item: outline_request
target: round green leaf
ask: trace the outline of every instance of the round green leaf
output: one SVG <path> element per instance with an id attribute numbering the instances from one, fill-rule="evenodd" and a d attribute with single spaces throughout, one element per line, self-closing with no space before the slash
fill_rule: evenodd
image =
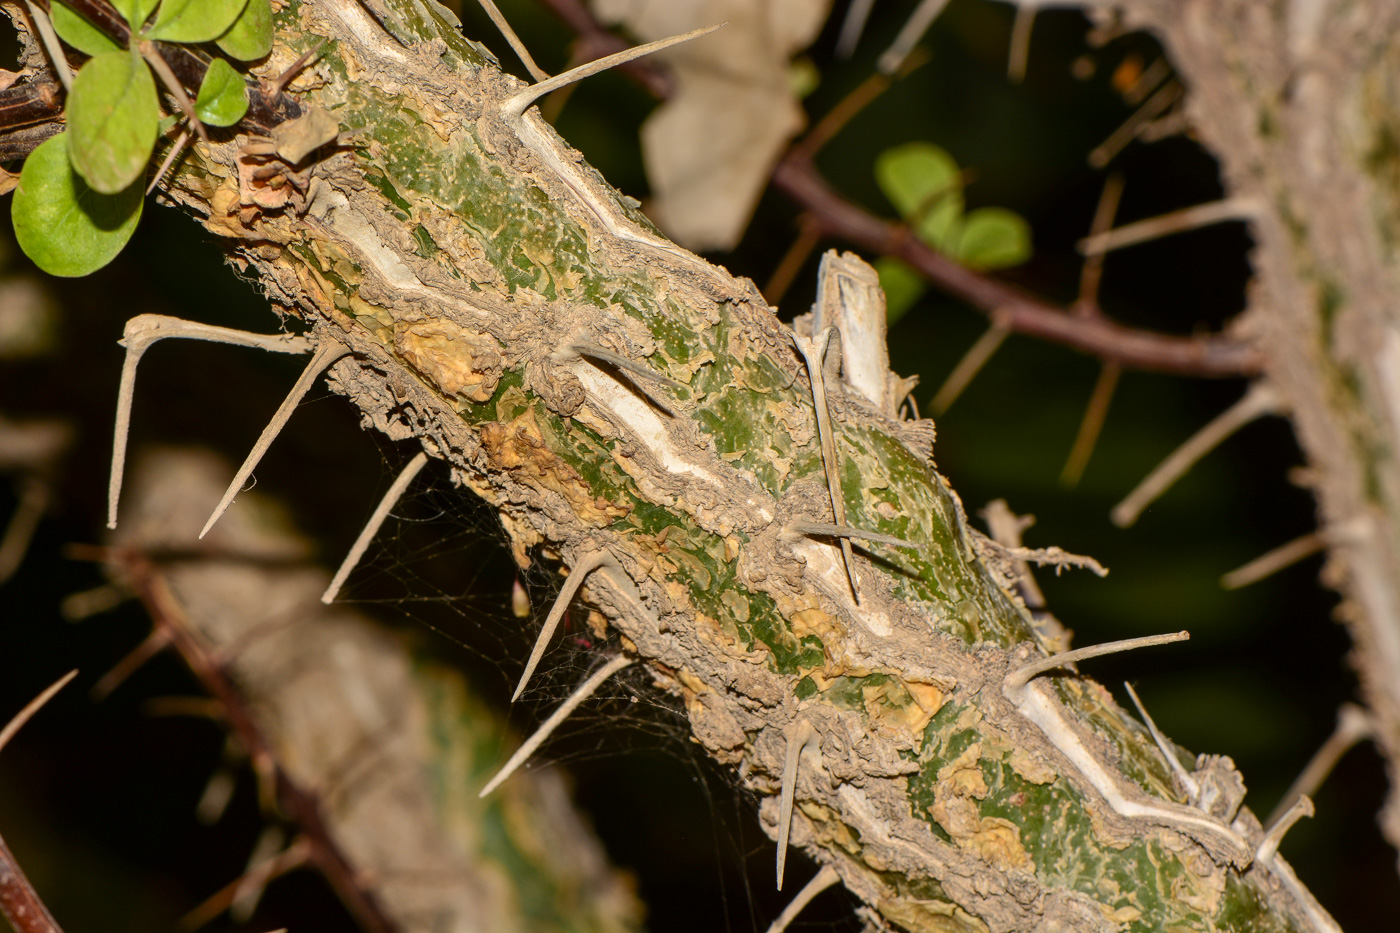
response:
<path id="1" fill-rule="evenodd" d="M 131 28 L 135 30 L 140 28 L 150 16 L 160 0 L 110 0 Z"/>
<path id="2" fill-rule="evenodd" d="M 72 137 L 70 147 L 73 165 L 91 186 L 101 193 L 114 194 L 123 190 L 143 174 L 157 136 L 160 117 L 154 81 L 146 64 L 135 51 L 115 51 L 93 57 L 76 75 L 67 106 L 67 120 Z"/>
<path id="3" fill-rule="evenodd" d="M 1032 253 L 1030 225 L 1015 212 L 1000 208 L 990 207 L 976 210 L 966 216 L 957 245 L 957 260 L 971 269 L 986 270 L 1015 266 L 1026 261 Z"/>
<path id="4" fill-rule="evenodd" d="M 70 46 L 90 56 L 96 56 L 122 48 L 116 42 L 83 17 L 60 2 L 56 2 L 51 5 L 50 16 L 51 22 L 57 35 Z"/>
<path id="5" fill-rule="evenodd" d="M 243 12 L 233 24 L 217 41 L 218 46 L 227 54 L 240 61 L 252 61 L 263 58 L 270 53 L 273 42 L 272 12 L 269 0 L 248 0 Z"/>
<path id="6" fill-rule="evenodd" d="M 216 58 L 211 63 L 201 84 L 195 104 L 196 114 L 203 123 L 214 126 L 231 126 L 242 118 L 249 106 L 245 84 L 240 74 L 224 59 Z"/>
<path id="7" fill-rule="evenodd" d="M 931 246 L 942 249 L 960 219 L 964 205 L 957 162 L 942 148 L 927 142 L 911 142 L 883 151 L 875 161 L 875 175 L 877 184 L 905 221 L 910 222 L 919 238 Z"/>
<path id="8" fill-rule="evenodd" d="M 146 38 L 170 42 L 193 43 L 215 40 L 230 28 L 242 13 L 248 0 L 164 0 L 153 23 L 145 33 Z"/>
<path id="9" fill-rule="evenodd" d="M 129 240 L 139 220 L 143 205 L 143 191 L 139 180 L 118 194 L 105 195 L 92 190 L 72 168 L 68 149 L 69 133 L 61 133 L 39 146 L 27 157 L 12 203 L 12 219 L 19 247 L 43 270 L 55 276 L 73 277 L 89 274 L 110 262 Z"/>
<path id="10" fill-rule="evenodd" d="M 918 272 L 900 260 L 889 257 L 882 257 L 875 262 L 881 288 L 885 294 L 886 304 L 887 323 L 892 326 L 913 306 L 926 290 L 926 283 Z"/>

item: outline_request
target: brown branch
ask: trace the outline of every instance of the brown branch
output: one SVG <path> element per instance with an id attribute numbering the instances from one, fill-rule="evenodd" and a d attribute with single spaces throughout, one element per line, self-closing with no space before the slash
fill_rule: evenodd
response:
<path id="1" fill-rule="evenodd" d="M 130 549 L 111 549 L 110 558 L 125 574 L 159 630 L 165 631 L 174 647 L 211 695 L 220 703 L 227 723 L 252 760 L 270 762 L 278 799 L 305 839 L 310 850 L 310 860 L 330 884 L 365 933 L 394 933 L 398 930 L 332 838 L 315 795 L 294 783 L 280 766 L 235 684 L 222 666 L 193 633 L 182 609 L 156 564 L 145 555 Z"/>
<path id="2" fill-rule="evenodd" d="M 775 170 L 772 183 L 802 207 L 830 235 L 838 236 L 875 253 L 896 257 L 916 269 L 934 286 L 1003 322 L 1011 331 L 1051 341 L 1130 368 L 1204 377 L 1240 377 L 1260 373 L 1263 357 L 1255 347 L 1243 341 L 1223 335 L 1181 337 L 1127 327 L 1104 318 L 1075 315 L 1015 287 L 962 266 L 924 244 L 901 225 L 878 218 L 837 194 L 822 178 L 811 161 L 789 156 Z"/>

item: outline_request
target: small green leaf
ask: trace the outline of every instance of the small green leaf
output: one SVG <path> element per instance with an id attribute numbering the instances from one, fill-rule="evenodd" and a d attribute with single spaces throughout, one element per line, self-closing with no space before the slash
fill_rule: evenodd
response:
<path id="1" fill-rule="evenodd" d="M 56 2 L 51 5 L 50 18 L 55 31 L 62 40 L 74 48 L 90 56 L 95 56 L 120 49 L 122 47 L 86 19 L 60 2 Z"/>
<path id="2" fill-rule="evenodd" d="M 107 194 L 120 192 L 142 175 L 157 136 L 160 116 L 154 81 L 147 66 L 135 50 L 104 53 L 91 59 L 76 75 L 67 106 L 67 120 L 72 136 L 70 149 L 74 167 L 96 191 Z"/>
<path id="3" fill-rule="evenodd" d="M 86 275 L 108 264 L 128 242 L 139 220 L 143 205 L 143 191 L 139 180 L 115 195 L 103 195 L 91 189 L 71 167 L 68 149 L 69 133 L 61 133 L 39 146 L 26 159 L 12 205 L 12 218 L 17 240 L 23 252 L 43 270 L 55 276 L 72 277 Z"/>
<path id="4" fill-rule="evenodd" d="M 186 43 L 197 43 L 216 39 L 231 27 L 241 14 L 248 0 L 164 0 L 154 22 L 145 33 L 146 37 L 153 40 Z"/>
<path id="5" fill-rule="evenodd" d="M 942 249 L 962 214 L 963 198 L 957 162 L 942 148 L 927 142 L 912 142 L 886 150 L 876 158 L 875 174 L 878 185 L 905 221 L 913 225 L 918 236 L 931 247 Z"/>
<path id="6" fill-rule="evenodd" d="M 956 258 L 963 265 L 976 270 L 988 270 L 1018 265 L 1026 261 L 1032 253 L 1030 226 L 1020 215 L 1002 208 L 988 207 L 970 212 L 966 217 L 957 243 Z"/>
<path id="7" fill-rule="evenodd" d="M 229 29 L 218 38 L 217 44 L 227 54 L 240 61 L 254 61 L 270 54 L 273 42 L 272 12 L 269 0 L 249 0 L 242 13 Z"/>
<path id="8" fill-rule="evenodd" d="M 110 0 L 133 30 L 139 30 L 150 16 L 160 0 Z"/>
<path id="9" fill-rule="evenodd" d="M 881 287 L 885 294 L 887 317 L 887 323 L 892 326 L 916 303 L 926 290 L 926 284 L 920 274 L 900 260 L 889 257 L 881 257 L 875 264 Z"/>
<path id="10" fill-rule="evenodd" d="M 216 58 L 211 63 L 201 84 L 195 104 L 196 114 L 203 123 L 214 126 L 230 126 L 238 122 L 246 112 L 249 105 L 244 82 L 241 75 L 224 59 Z"/>

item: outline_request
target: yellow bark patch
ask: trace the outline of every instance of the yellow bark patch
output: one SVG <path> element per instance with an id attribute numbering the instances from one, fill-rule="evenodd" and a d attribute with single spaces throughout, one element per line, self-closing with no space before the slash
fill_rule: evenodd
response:
<path id="1" fill-rule="evenodd" d="M 495 422 L 487 423 L 480 428 L 481 443 L 492 468 L 509 471 L 516 481 L 541 491 L 547 490 L 561 495 L 582 521 L 597 526 L 603 526 L 628 514 L 629 508 L 592 495 L 588 486 L 579 473 L 546 446 L 532 407 L 508 423 Z"/>
<path id="2" fill-rule="evenodd" d="M 1058 773 L 1038 756 L 1022 748 L 1016 748 L 1010 754 L 1008 762 L 1017 775 L 1034 784 L 1041 785 L 1053 782 L 1058 777 Z"/>
<path id="3" fill-rule="evenodd" d="M 441 320 L 399 324 L 394 327 L 394 351 L 416 371 L 448 397 L 462 398 L 478 403 L 488 401 L 494 393 L 503 371 L 503 361 L 493 337 L 465 329 L 450 321 Z"/>

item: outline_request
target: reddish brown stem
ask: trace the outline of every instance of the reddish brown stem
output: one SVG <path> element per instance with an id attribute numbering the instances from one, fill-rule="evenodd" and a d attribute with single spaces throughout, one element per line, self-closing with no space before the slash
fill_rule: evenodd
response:
<path id="1" fill-rule="evenodd" d="M 282 771 L 238 690 L 221 664 L 192 633 L 183 611 L 154 562 L 138 552 L 120 549 L 112 551 L 112 559 L 121 566 L 158 629 L 164 630 L 188 666 L 223 709 L 225 721 L 253 760 L 270 761 L 278 799 L 309 845 L 311 861 L 330 884 L 365 933 L 396 933 L 396 928 L 372 893 L 365 889 L 355 869 L 340 851 L 323 819 L 317 797 L 295 783 Z"/>
<path id="2" fill-rule="evenodd" d="M 1204 377 L 1236 377 L 1256 375 L 1262 369 L 1262 356 L 1255 346 L 1224 335 L 1181 337 L 1126 327 L 1104 318 L 1074 315 L 1026 292 L 957 264 L 918 240 L 901 225 L 880 219 L 836 194 L 808 160 L 789 156 L 780 163 L 773 176 L 774 185 L 794 200 L 829 234 L 840 237 L 874 253 L 896 257 L 913 267 L 935 286 L 985 313 L 995 314 L 1011 331 L 1051 341 L 1130 368 Z"/>
<path id="3" fill-rule="evenodd" d="M 5 843 L 0 836 L 0 911 L 17 933 L 62 933 L 61 929 L 52 916 Z"/>

